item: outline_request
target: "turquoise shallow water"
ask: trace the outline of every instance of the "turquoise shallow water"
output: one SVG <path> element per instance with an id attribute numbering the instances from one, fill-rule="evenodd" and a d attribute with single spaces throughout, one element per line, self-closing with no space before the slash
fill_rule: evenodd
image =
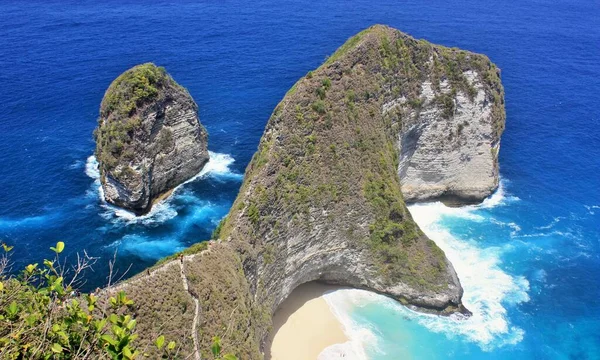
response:
<path id="1" fill-rule="evenodd" d="M 137 273 L 160 258 L 206 238 L 230 207 L 241 183 L 243 173 L 257 145 L 271 111 L 297 79 L 316 67 L 350 36 L 375 23 L 387 24 L 429 41 L 485 53 L 502 69 L 508 118 L 500 155 L 503 190 L 479 207 L 448 209 L 439 204 L 416 205 L 410 208 L 422 227 L 449 254 L 465 288 L 465 302 L 475 315 L 466 321 L 414 314 L 384 298 L 358 292 L 340 293 L 329 299 L 348 326 L 354 353 L 373 359 L 491 359 L 600 359 L 600 142 L 598 97 L 600 86 L 600 5 L 596 0 L 568 1 L 370 1 L 200 1 L 103 1 L 30 1 L 2 0 L 0 6 L 0 239 L 16 246 L 15 267 L 41 260 L 46 250 L 58 240 L 66 241 L 69 255 L 85 249 L 104 265 L 117 249 L 121 272 Z M 93 131 L 104 90 L 116 76 L 129 67 L 148 60 L 166 67 L 177 81 L 187 87 L 199 105 L 201 120 L 210 133 L 211 167 L 195 180 L 180 187 L 172 198 L 147 217 L 136 219 L 101 202 L 93 166 Z M 101 264 L 89 276 L 89 288 L 105 283 L 105 270 Z"/>
<path id="2" fill-rule="evenodd" d="M 474 314 L 469 320 L 456 317 L 445 318 L 415 313 L 385 297 L 358 290 L 342 290 L 326 295 L 328 302 L 342 321 L 352 341 L 345 346 L 349 355 L 363 353 L 370 359 L 422 359 L 463 358 L 470 359 L 515 357 L 529 359 L 594 359 L 598 357 L 599 346 L 597 331 L 600 325 L 600 320 L 594 312 L 597 281 L 594 275 L 597 250 L 593 246 L 599 239 L 594 227 L 598 220 L 595 206 L 582 206 L 578 213 L 573 212 L 567 217 L 555 217 L 548 221 L 530 215 L 522 222 L 521 211 L 528 211 L 528 201 L 510 194 L 511 182 L 504 181 L 498 192 L 480 205 L 460 208 L 449 208 L 440 203 L 413 205 L 409 208 L 415 219 L 423 229 L 445 252 L 454 265 L 465 290 L 463 301 Z M 574 288 L 580 289 L 574 293 L 566 292 Z"/>

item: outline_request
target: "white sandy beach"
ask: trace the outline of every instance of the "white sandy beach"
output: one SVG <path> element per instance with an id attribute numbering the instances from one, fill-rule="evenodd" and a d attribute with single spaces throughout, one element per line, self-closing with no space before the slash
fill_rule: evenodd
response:
<path id="1" fill-rule="evenodd" d="M 273 330 L 270 337 L 270 346 L 267 350 L 266 360 L 316 360 L 318 356 L 323 350 L 331 345 L 345 343 L 348 339 L 343 331 L 342 326 L 331 311 L 328 304 L 322 296 L 327 291 L 339 289 L 339 288 L 312 282 L 298 286 L 282 304 L 274 315 L 273 324 Z"/>

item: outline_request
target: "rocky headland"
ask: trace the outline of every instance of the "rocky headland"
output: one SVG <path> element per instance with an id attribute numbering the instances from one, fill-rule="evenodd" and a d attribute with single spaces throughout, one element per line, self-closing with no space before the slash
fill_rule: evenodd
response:
<path id="1" fill-rule="evenodd" d="M 154 201 L 198 173 L 208 161 L 207 140 L 207 133 L 199 121 L 197 105 L 185 88 L 176 83 L 166 72 L 164 68 L 148 63 L 133 67 L 116 78 L 107 90 L 101 104 L 98 128 L 95 132 L 96 146 L 95 154 L 99 163 L 103 193 L 106 201 L 140 215 L 149 212 Z"/>
<path id="2" fill-rule="evenodd" d="M 352 37 L 321 66 L 298 81 L 277 106 L 268 122 L 257 151 L 247 169 L 239 194 L 228 215 L 215 231 L 214 240 L 197 244 L 111 290 L 124 289 L 134 300 L 141 343 L 151 343 L 158 332 L 179 342 L 181 355 L 199 359 L 209 353 L 212 336 L 221 336 L 225 352 L 233 352 L 241 359 L 262 359 L 274 312 L 292 291 L 301 284 L 315 280 L 365 289 L 387 295 L 417 310 L 440 314 L 469 313 L 460 302 L 463 291 L 458 277 L 443 251 L 418 228 L 406 207 L 405 200 L 431 199 L 446 195 L 470 200 L 483 198 L 497 186 L 497 154 L 500 135 L 504 127 L 504 99 L 498 70 L 485 56 L 417 40 L 395 29 L 376 25 Z"/>

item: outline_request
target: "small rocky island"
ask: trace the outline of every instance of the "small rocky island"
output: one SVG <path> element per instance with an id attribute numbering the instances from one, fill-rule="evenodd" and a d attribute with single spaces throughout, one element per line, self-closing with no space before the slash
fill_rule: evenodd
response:
<path id="1" fill-rule="evenodd" d="M 262 359 L 274 312 L 296 287 L 306 282 L 319 281 L 365 289 L 387 295 L 416 310 L 446 315 L 457 313 L 469 315 L 462 303 L 463 288 L 453 267 L 442 250 L 419 229 L 404 202 L 451 196 L 470 201 L 480 199 L 491 193 L 498 185 L 498 153 L 500 136 L 505 126 L 504 97 L 499 70 L 486 56 L 418 40 L 390 27 L 376 25 L 347 40 L 325 63 L 298 81 L 274 109 L 253 159 L 246 170 L 244 181 L 230 212 L 216 230 L 212 241 L 199 243 L 118 286 L 133 298 L 141 343 L 151 344 L 158 332 L 178 342 L 182 357 L 207 358 L 213 335 L 221 336 L 224 351 L 234 353 L 241 359 Z M 106 176 L 124 171 L 123 162 L 118 161 L 104 170 Z"/>
<path id="2" fill-rule="evenodd" d="M 151 63 L 147 63 L 130 68 L 114 80 L 106 92 L 101 104 L 98 128 L 94 132 L 96 143 L 95 155 L 99 163 L 102 187 L 106 201 L 140 215 L 148 212 L 156 200 L 168 194 L 173 188 L 191 178 L 201 170 L 208 160 L 207 141 L 207 133 L 199 121 L 198 114 L 198 107 L 186 89 L 175 82 L 162 67 L 158 67 Z"/>

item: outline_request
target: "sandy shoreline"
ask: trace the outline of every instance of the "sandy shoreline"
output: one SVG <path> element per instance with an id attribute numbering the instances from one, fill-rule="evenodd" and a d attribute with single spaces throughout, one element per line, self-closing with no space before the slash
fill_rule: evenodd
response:
<path id="1" fill-rule="evenodd" d="M 330 286 L 312 282 L 300 286 L 294 290 L 290 296 L 284 301 L 275 314 L 273 320 L 273 329 L 270 336 L 265 360 L 316 360 L 318 356 L 323 350 L 331 345 L 344 343 L 349 340 L 344 333 L 342 326 L 331 311 L 328 304 L 322 296 L 326 291 L 339 289 L 339 287 Z"/>

